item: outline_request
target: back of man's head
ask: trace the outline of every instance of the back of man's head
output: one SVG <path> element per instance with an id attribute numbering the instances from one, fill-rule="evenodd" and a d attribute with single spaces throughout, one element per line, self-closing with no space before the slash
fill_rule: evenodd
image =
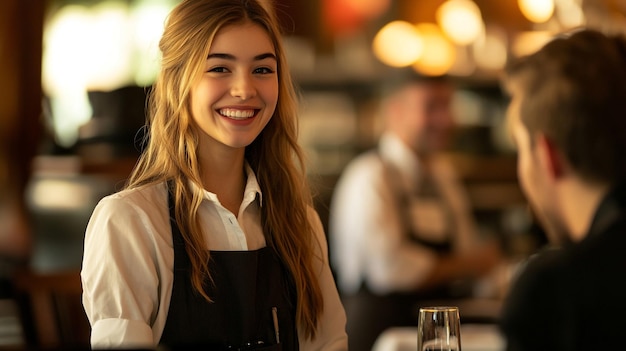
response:
<path id="1" fill-rule="evenodd" d="M 570 164 L 580 176 L 589 180 L 613 184 L 626 180 L 626 39 L 617 35 L 605 35 L 595 30 L 578 30 L 571 35 L 557 37 L 537 52 L 513 63 L 506 70 L 507 86 L 509 90 L 522 97 L 519 112 L 523 123 L 532 137 L 537 131 L 549 136 L 562 151 Z"/>

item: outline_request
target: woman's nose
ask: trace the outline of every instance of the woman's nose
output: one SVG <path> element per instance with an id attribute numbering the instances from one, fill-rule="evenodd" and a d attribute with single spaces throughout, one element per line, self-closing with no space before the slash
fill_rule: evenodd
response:
<path id="1" fill-rule="evenodd" d="M 247 74 L 236 74 L 233 80 L 231 88 L 231 94 L 233 97 L 237 97 L 243 100 L 248 100 L 256 95 L 256 90 L 252 80 L 253 77 Z"/>

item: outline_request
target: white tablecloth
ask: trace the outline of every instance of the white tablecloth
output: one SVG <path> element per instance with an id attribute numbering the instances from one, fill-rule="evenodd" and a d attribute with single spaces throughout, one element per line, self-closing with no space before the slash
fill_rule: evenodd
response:
<path id="1" fill-rule="evenodd" d="M 505 342 L 496 325 L 490 324 L 461 324 L 461 346 L 463 351 L 503 351 L 505 348 Z M 413 351 L 417 350 L 417 329 L 413 327 L 394 327 L 383 332 L 378 338 L 371 351 Z"/>

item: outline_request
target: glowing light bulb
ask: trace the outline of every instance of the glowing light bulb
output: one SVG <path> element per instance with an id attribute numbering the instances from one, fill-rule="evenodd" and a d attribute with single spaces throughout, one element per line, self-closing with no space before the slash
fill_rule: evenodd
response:
<path id="1" fill-rule="evenodd" d="M 500 70 L 505 66 L 507 59 L 507 38 L 505 33 L 502 30 L 491 28 L 486 31 L 484 36 L 478 39 L 473 46 L 473 56 L 477 65 L 481 68 L 489 70 Z"/>
<path id="2" fill-rule="evenodd" d="M 480 10 L 476 4 L 470 0 L 448 0 L 441 5 L 437 10 L 436 16 L 438 23 L 444 32 L 451 40 L 460 45 L 468 45 L 475 41 L 484 31 L 484 25 Z"/>
<path id="3" fill-rule="evenodd" d="M 405 67 L 410 65 L 416 61 L 421 55 L 423 51 L 423 46 L 422 39 L 414 25 L 404 21 L 392 21 L 379 30 L 373 39 L 372 48 L 375 56 L 382 62 L 387 65 L 394 67 Z"/>
<path id="4" fill-rule="evenodd" d="M 414 64 L 413 68 L 420 73 L 433 76 L 446 74 L 454 64 L 456 57 L 456 52 L 455 48 L 438 26 L 432 23 L 421 23 L 416 26 L 422 38 L 424 45 L 423 53 Z"/>
<path id="5" fill-rule="evenodd" d="M 541 23 L 545 22 L 552 17 L 555 7 L 554 0 L 518 0 L 518 5 L 523 15 L 529 20 L 536 23 Z"/>
<path id="6" fill-rule="evenodd" d="M 514 39 L 512 47 L 512 53 L 517 57 L 531 54 L 535 52 L 552 39 L 552 34 L 547 31 L 529 31 L 518 33 Z"/>

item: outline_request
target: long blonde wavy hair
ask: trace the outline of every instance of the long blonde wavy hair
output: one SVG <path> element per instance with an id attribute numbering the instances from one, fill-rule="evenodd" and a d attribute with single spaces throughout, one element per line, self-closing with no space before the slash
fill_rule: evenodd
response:
<path id="1" fill-rule="evenodd" d="M 198 136 L 201 132 L 192 119 L 190 108 L 190 88 L 201 75 L 212 41 L 219 29 L 229 25 L 252 22 L 264 28 L 273 43 L 278 61 L 279 96 L 274 115 L 261 133 L 245 150 L 245 157 L 257 176 L 263 195 L 261 219 L 267 245 L 276 251 L 291 274 L 297 290 L 297 306 L 296 319 L 306 338 L 314 340 L 318 322 L 323 309 L 323 299 L 313 262 L 317 259 L 314 245 L 319 245 L 307 212 L 313 203 L 305 169 L 304 154 L 297 142 L 297 94 L 291 79 L 280 37 L 281 33 L 274 13 L 255 0 L 184 0 L 169 14 L 159 46 L 162 54 L 162 67 L 149 95 L 148 136 L 145 141 L 145 148 L 126 185 L 131 188 L 167 181 L 171 182 L 175 202 L 175 219 L 180 229 L 191 264 L 193 286 L 206 300 L 212 301 L 205 288 L 205 282 L 211 278 L 208 268 L 209 253 L 198 218 L 198 210 L 203 198 L 202 192 L 189 186 L 189 180 L 202 188 L 198 158 Z"/>

